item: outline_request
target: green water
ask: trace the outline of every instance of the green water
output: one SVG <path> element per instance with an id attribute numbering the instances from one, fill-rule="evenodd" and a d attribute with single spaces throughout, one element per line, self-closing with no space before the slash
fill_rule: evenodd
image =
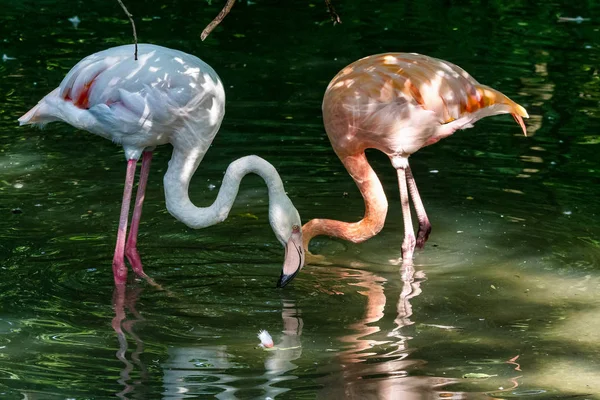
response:
<path id="1" fill-rule="evenodd" d="M 600 6 L 597 2 L 539 1 L 333 1 L 344 23 L 332 27 L 321 1 L 241 1 L 205 43 L 198 35 L 224 4 L 219 1 L 126 1 L 137 20 L 140 40 L 194 53 L 214 67 L 225 84 L 228 101 L 224 124 L 191 184 L 191 199 L 201 206 L 211 204 L 227 164 L 243 155 L 257 154 L 275 164 L 304 222 L 319 216 L 355 222 L 363 215 L 363 204 L 356 187 L 332 151 L 322 127 L 320 104 L 327 83 L 342 67 L 363 56 L 386 51 L 413 51 L 445 59 L 462 66 L 481 82 L 497 88 L 529 110 L 527 139 L 508 115 L 483 119 L 476 126 L 415 154 L 410 161 L 434 229 L 425 250 L 416 253 L 414 270 L 401 270 L 398 263 L 403 232 L 395 172 L 386 157 L 374 151 L 367 154 L 387 189 L 390 209 L 385 228 L 378 236 L 358 246 L 322 237 L 314 241 L 314 249 L 332 261 L 330 266 L 307 265 L 288 288 L 275 290 L 284 252 L 268 226 L 266 192 L 261 179 L 248 176 L 227 222 L 199 231 L 190 230 L 166 213 L 161 181 L 171 152 L 167 145 L 155 151 L 138 246 L 147 272 L 167 290 L 161 291 L 132 279 L 125 293 L 114 293 L 111 267 L 125 168 L 123 150 L 107 141 L 57 122 L 42 130 L 18 127 L 15 120 L 58 84 L 66 72 L 85 55 L 130 41 L 130 28 L 116 1 L 61 2 L 53 1 L 22 2 L 1 0 L 0 53 L 16 58 L 0 64 L 0 399 L 203 398 L 371 398 L 375 399 L 476 398 L 600 398 Z M 269 353 L 258 348 L 257 330 L 269 329 L 280 349 Z M 113 331 L 111 320 L 124 312 L 123 333 Z M 558 21 L 558 16 L 591 18 L 580 23 Z M 82 20 L 76 30 L 67 19 L 76 15 Z"/>

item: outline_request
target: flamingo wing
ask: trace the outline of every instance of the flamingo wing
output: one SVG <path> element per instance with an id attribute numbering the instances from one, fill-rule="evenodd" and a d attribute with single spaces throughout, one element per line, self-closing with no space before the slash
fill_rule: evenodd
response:
<path id="1" fill-rule="evenodd" d="M 355 152 L 360 148 L 375 147 L 387 153 L 393 152 L 412 153 L 424 145 L 432 144 L 460 129 L 471 127 L 475 121 L 487 116 L 511 112 L 525 133 L 525 127 L 522 118 L 528 116 L 525 109 L 498 91 L 479 83 L 463 69 L 447 61 L 412 53 L 387 53 L 366 57 L 351 64 L 338 73 L 329 84 L 323 103 L 324 118 L 328 135 L 333 136 L 334 147 L 347 147 L 348 152 Z"/>
<path id="2" fill-rule="evenodd" d="M 199 121 L 214 118 L 210 111 L 219 107 L 201 107 L 206 101 L 212 101 L 215 93 L 222 93 L 222 86 L 218 77 L 212 68 L 196 57 L 174 50 L 142 43 L 139 47 L 139 58 L 135 61 L 131 45 L 116 47 L 93 54 L 83 59 L 70 70 L 57 89 L 42 99 L 36 107 L 19 119 L 21 124 L 42 124 L 59 120 L 119 142 L 124 135 L 139 134 L 155 135 L 159 131 L 171 131 L 186 118 Z M 224 102 L 224 96 L 219 102 Z"/>

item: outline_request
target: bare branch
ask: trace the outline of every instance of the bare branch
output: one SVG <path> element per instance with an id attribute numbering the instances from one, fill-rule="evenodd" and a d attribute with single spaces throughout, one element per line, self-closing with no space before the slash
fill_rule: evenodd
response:
<path id="1" fill-rule="evenodd" d="M 341 24 L 342 22 L 339 16 L 336 12 L 331 2 L 331 0 L 325 0 L 326 5 L 328 9 L 332 22 L 333 20 L 334 26 L 336 23 L 340 23 Z"/>
<path id="2" fill-rule="evenodd" d="M 131 23 L 133 31 L 134 41 L 134 46 L 135 44 L 134 51 L 134 58 L 137 62 L 138 58 L 138 42 L 135 25 L 134 23 L 133 16 L 127 9 L 122 1 L 123 0 L 117 0 L 119 4 L 120 4 Z"/>
<path id="3" fill-rule="evenodd" d="M 208 24 L 201 34 L 201 39 L 203 42 L 206 38 L 227 15 L 231 10 L 236 0 L 227 0 L 226 4 L 217 16 L 212 22 Z"/>

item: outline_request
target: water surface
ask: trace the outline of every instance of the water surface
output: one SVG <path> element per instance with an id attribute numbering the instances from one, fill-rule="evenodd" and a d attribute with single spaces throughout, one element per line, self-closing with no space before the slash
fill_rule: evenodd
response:
<path id="1" fill-rule="evenodd" d="M 360 194 L 331 149 L 321 123 L 320 104 L 326 84 L 341 68 L 360 57 L 384 51 L 414 51 L 452 61 L 526 107 L 532 117 L 526 123 L 534 136 L 525 138 L 510 116 L 488 118 L 469 129 L 415 154 L 410 161 L 434 229 L 425 250 L 417 253 L 414 268 L 400 268 L 402 224 L 395 173 L 386 157 L 374 151 L 367 154 L 387 190 L 391 208 L 382 233 L 358 246 L 326 238 L 315 239 L 312 250 L 325 255 L 332 265 L 308 265 L 284 291 L 275 289 L 283 250 L 268 227 L 266 191 L 260 178 L 248 176 L 227 222 L 196 232 L 173 219 L 165 210 L 162 181 L 171 150 L 166 145 L 156 151 L 144 209 L 139 248 L 147 272 L 166 289 L 162 291 L 132 279 L 124 292 L 115 292 L 110 271 L 125 168 L 123 150 L 107 141 L 58 123 L 41 130 L 18 127 L 15 120 L 58 84 L 66 72 L 84 55 L 130 41 L 130 28 L 116 2 L 1 1 L 0 52 L 16 59 L 0 62 L 0 271 L 0 397 L 8 399 L 167 398 L 533 398 L 600 398 L 600 161 L 600 83 L 599 6 L 594 2 L 423 1 L 419 2 L 336 1 L 343 24 L 332 26 L 321 2 L 241 2 L 205 43 L 198 36 L 223 3 L 127 1 L 138 21 L 139 39 L 193 53 L 212 65 L 224 81 L 228 100 L 226 120 L 191 184 L 191 197 L 197 205 L 211 204 L 228 163 L 242 156 L 256 153 L 276 165 L 304 221 L 320 216 L 355 222 L 364 211 Z M 257 348 L 257 330 L 268 328 L 280 350 L 266 352 Z M 582 22 L 558 22 L 558 16 L 591 18 Z M 76 15 L 82 20 L 76 30 L 67 19 Z"/>

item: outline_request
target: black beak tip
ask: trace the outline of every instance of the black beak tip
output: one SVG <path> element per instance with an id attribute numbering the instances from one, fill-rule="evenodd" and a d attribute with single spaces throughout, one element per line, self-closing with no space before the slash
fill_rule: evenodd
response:
<path id="1" fill-rule="evenodd" d="M 295 272 L 295 273 L 288 275 L 286 275 L 282 273 L 277 283 L 276 287 L 278 288 L 282 288 L 284 287 L 293 280 L 296 275 L 297 275 L 298 271 Z"/>

